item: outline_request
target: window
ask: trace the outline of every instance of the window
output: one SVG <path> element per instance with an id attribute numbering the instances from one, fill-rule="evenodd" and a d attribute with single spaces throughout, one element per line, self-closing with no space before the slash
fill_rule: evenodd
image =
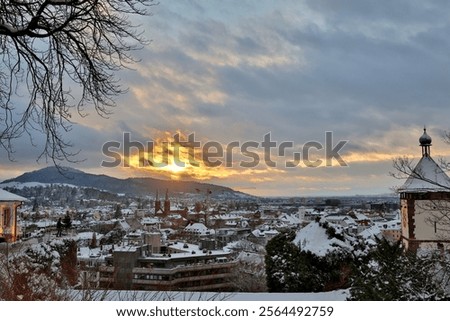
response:
<path id="1" fill-rule="evenodd" d="M 10 225 L 11 224 L 10 219 L 11 221 L 11 209 L 9 208 L 5 208 L 3 211 L 3 224 L 5 227 Z"/>

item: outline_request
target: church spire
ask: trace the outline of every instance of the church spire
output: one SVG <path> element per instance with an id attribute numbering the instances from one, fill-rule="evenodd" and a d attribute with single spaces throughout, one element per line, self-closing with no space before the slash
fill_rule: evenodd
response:
<path id="1" fill-rule="evenodd" d="M 424 127 L 424 132 L 422 136 L 419 139 L 420 146 L 422 147 L 422 156 L 425 157 L 429 157 L 430 155 L 430 148 L 432 140 L 430 136 L 428 135 L 426 131 L 426 127 Z"/>
<path id="2" fill-rule="evenodd" d="M 156 192 L 155 205 L 155 214 L 157 214 L 161 209 L 161 202 L 159 198 L 159 192 L 157 188 Z"/>
<path id="3" fill-rule="evenodd" d="M 166 189 L 166 191 L 164 203 L 164 214 L 166 215 L 170 214 L 170 207 L 171 207 L 168 193 L 168 189 Z"/>

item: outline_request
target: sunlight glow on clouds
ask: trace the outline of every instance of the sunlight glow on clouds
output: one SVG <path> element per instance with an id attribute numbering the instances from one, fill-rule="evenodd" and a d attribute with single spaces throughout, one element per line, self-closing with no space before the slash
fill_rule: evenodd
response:
<path id="1" fill-rule="evenodd" d="M 237 188 L 258 195 L 320 195 L 386 193 L 399 182 L 389 176 L 393 158 L 406 155 L 416 159 L 421 156 L 418 141 L 425 125 L 433 139 L 432 155 L 449 156 L 449 146 L 441 141 L 440 133 L 449 129 L 450 73 L 446 66 L 450 66 L 450 3 L 439 1 L 372 1 L 364 3 L 358 0 L 205 1 L 187 0 L 173 1 L 161 0 L 152 17 L 139 17 L 145 33 L 152 43 L 136 53 L 139 63 L 120 74 L 124 87 L 130 88 L 128 94 L 118 98 L 114 113 L 106 120 L 98 120 L 94 114 L 86 118 L 73 117 L 83 126 L 68 134 L 76 150 L 81 149 L 80 158 L 87 160 L 76 166 L 119 177 L 144 175 L 175 179 L 195 179 Z M 325 132 L 331 131 L 335 140 L 349 140 L 341 153 L 348 167 L 337 166 L 309 168 L 301 164 L 295 168 L 285 168 L 286 157 L 272 156 L 279 166 L 272 168 L 261 163 L 256 168 L 191 166 L 180 168 L 171 163 L 159 168 L 139 166 L 139 156 L 131 155 L 129 168 L 102 169 L 98 167 L 102 160 L 101 147 L 107 141 L 120 140 L 124 132 L 128 132 L 139 141 L 160 140 L 172 137 L 177 131 L 186 135 L 194 132 L 201 142 L 216 141 L 224 146 L 230 142 L 260 141 L 270 131 L 277 142 L 292 141 L 296 150 L 309 141 L 323 142 Z M 16 155 L 24 168 L 43 167 L 35 164 L 31 149 L 21 146 Z M 233 159 L 235 165 L 246 158 L 236 153 Z M 312 151 L 311 157 L 323 157 L 322 151 Z M 259 150 L 253 150 L 261 159 L 263 153 Z M 17 169 L 17 163 L 5 167 Z"/>

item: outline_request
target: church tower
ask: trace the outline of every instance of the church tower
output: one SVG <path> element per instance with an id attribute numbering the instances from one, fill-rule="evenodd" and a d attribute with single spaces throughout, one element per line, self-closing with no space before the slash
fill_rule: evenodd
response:
<path id="1" fill-rule="evenodd" d="M 170 212 L 171 204 L 170 206 L 170 201 L 168 195 L 168 189 L 166 189 L 166 191 L 164 203 L 164 215 L 168 215 Z"/>
<path id="2" fill-rule="evenodd" d="M 419 142 L 422 152 L 422 157 L 415 167 L 406 181 L 399 189 L 402 221 L 402 240 L 406 248 L 410 250 L 415 251 L 420 248 L 439 249 L 450 249 L 450 236 L 447 231 L 450 227 L 450 223 L 448 216 L 450 213 L 450 179 L 434 160 L 431 157 L 431 146 L 432 140 L 424 128 L 423 135 L 419 138 Z"/>
<path id="3" fill-rule="evenodd" d="M 161 206 L 161 202 L 159 198 L 159 192 L 157 189 L 156 193 L 155 204 L 155 214 L 157 214 L 162 210 Z"/>

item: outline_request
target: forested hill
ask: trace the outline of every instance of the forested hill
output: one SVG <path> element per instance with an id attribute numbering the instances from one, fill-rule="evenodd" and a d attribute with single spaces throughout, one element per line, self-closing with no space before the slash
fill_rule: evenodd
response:
<path id="1" fill-rule="evenodd" d="M 136 195 L 143 195 L 154 194 L 158 190 L 160 194 L 165 192 L 168 189 L 171 193 L 191 193 L 196 194 L 207 193 L 214 197 L 236 197 L 243 198 L 251 196 L 223 186 L 192 181 L 164 180 L 147 177 L 121 179 L 105 175 L 99 175 L 87 173 L 73 168 L 63 168 L 62 170 L 53 166 L 30 172 L 27 172 L 17 177 L 3 181 L 0 186 L 7 187 L 13 187 L 21 183 L 27 183 L 62 184 L 68 184 L 81 187 L 89 187 L 109 191 L 115 193 L 122 193 Z"/>

